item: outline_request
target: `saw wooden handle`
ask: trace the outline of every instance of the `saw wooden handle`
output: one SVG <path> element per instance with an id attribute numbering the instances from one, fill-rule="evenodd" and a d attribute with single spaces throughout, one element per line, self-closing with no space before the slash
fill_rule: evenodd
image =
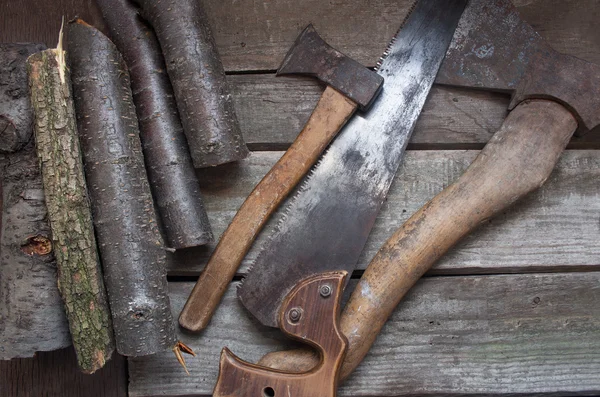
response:
<path id="1" fill-rule="evenodd" d="M 207 326 L 229 283 L 235 274 L 241 262 L 261 229 L 272 213 L 308 171 L 331 141 L 355 111 L 357 107 L 355 103 L 334 89 L 327 86 L 307 123 L 292 145 L 255 188 L 240 208 L 222 237 L 195 286 L 180 315 L 179 322 L 182 327 L 192 331 L 200 331 Z"/>
<path id="2" fill-rule="evenodd" d="M 339 311 L 341 298 L 347 272 L 343 271 L 320 274 L 312 276 L 299 282 L 282 304 L 279 320 L 280 329 L 289 337 L 313 346 L 320 351 L 320 364 L 301 374 L 287 373 L 248 363 L 238 358 L 228 349 L 224 348 L 221 355 L 219 376 L 213 393 L 213 397 L 276 396 L 335 397 L 337 387 L 339 371 L 347 349 L 347 341 L 339 329 Z"/>
<path id="3" fill-rule="evenodd" d="M 549 176 L 563 150 L 578 126 L 570 111 L 555 102 L 544 100 L 533 100 L 522 103 L 511 112 L 501 127 L 461 177 L 426 204 L 389 238 L 370 263 L 345 308 L 341 320 L 341 328 L 349 342 L 349 349 L 340 374 L 341 379 L 345 378 L 357 367 L 372 345 L 381 329 L 401 299 L 425 272 L 446 252 L 480 224 L 503 210 L 525 195 L 541 186 Z M 314 365 L 316 361 L 313 353 L 306 351 L 272 353 L 264 357 L 259 364 L 292 371 L 301 371 Z"/>

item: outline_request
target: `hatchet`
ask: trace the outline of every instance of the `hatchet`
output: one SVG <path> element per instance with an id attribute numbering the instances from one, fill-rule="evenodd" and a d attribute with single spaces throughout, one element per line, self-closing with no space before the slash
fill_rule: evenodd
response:
<path id="1" fill-rule="evenodd" d="M 328 85 L 305 126 L 291 146 L 254 189 L 240 208 L 220 240 L 179 316 L 179 324 L 188 330 L 199 331 L 206 327 L 237 269 L 258 234 L 273 212 L 298 183 L 316 161 L 323 151 L 358 108 L 365 112 L 380 92 L 383 84 L 383 77 L 365 67 L 331 47 L 319 36 L 313 26 L 309 24 L 299 36 L 288 52 L 276 75 L 288 75 L 301 74 L 313 76 Z"/>
<path id="2" fill-rule="evenodd" d="M 597 126 L 600 120 L 600 66 L 554 51 L 518 14 L 509 0 L 471 0 L 462 17 L 437 78 L 437 83 L 482 89 L 512 92 L 509 114 L 500 128 L 461 177 L 423 206 L 392 235 L 371 261 L 341 315 L 340 328 L 348 340 L 348 351 L 340 373 L 340 379 L 346 378 L 359 364 L 370 348 L 384 324 L 402 298 L 423 274 L 446 252 L 479 225 L 502 211 L 544 183 L 552 171 L 560 155 L 575 132 L 582 134 Z M 307 371 L 320 361 L 310 349 L 267 354 L 260 360 L 260 365 L 293 372 Z"/>

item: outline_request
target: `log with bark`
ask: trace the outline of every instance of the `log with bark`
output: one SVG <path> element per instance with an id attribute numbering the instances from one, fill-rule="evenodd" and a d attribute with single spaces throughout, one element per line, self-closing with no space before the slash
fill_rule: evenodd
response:
<path id="1" fill-rule="evenodd" d="M 62 302 L 56 284 L 56 264 L 54 258 L 39 166 L 31 138 L 33 117 L 28 94 L 26 60 L 28 56 L 45 48 L 43 44 L 26 43 L 20 44 L 0 44 L 0 121 L 14 120 L 0 127 L 0 144 L 10 144 L 2 148 L 11 150 L 20 146 L 26 139 L 30 141 L 23 149 L 11 154 L 0 154 L 0 303 L 0 360 L 34 356 L 36 352 L 57 350 L 70 345 L 71 340 Z"/>
<path id="2" fill-rule="evenodd" d="M 167 244 L 171 248 L 179 249 L 202 245 L 212 241 L 213 237 L 208 219 L 201 196 L 198 182 L 177 108 L 173 92 L 159 44 L 153 31 L 138 15 L 139 8 L 128 0 L 101 0 L 98 4 L 109 29 L 113 41 L 123 56 L 130 72 L 133 97 L 139 123 L 140 133 L 148 176 Z"/>
<path id="3" fill-rule="evenodd" d="M 56 262 L 54 258 L 50 227 L 48 223 L 43 187 L 34 145 L 31 141 L 24 149 L 12 154 L 0 154 L 0 205 L 1 209 L 0 234 L 0 361 L 20 357 L 32 357 L 39 351 L 51 351 L 61 349 L 72 344 L 63 304 L 57 286 Z M 23 66 L 25 68 L 25 59 L 21 59 Z M 28 84 L 26 78 L 22 84 Z"/>
<path id="4" fill-rule="evenodd" d="M 26 60 L 28 56 L 46 48 L 41 44 L 0 44 L 0 150 L 7 151 L 21 150 L 11 154 L 0 154 L 0 303 L 0 360 L 34 356 L 37 351 L 51 351 L 69 346 L 71 342 L 63 307 L 56 283 L 56 264 L 54 258 L 39 166 L 31 138 L 33 117 L 28 94 Z"/>
<path id="5" fill-rule="evenodd" d="M 102 275 L 86 186 L 76 125 L 69 75 L 61 39 L 58 48 L 46 50 L 30 56 L 27 61 L 31 100 L 35 118 L 34 128 L 37 153 L 40 161 L 43 182 L 58 270 L 58 286 L 64 302 L 74 347 L 76 351 L 78 364 L 83 372 L 92 373 L 101 368 L 111 356 L 114 349 L 114 343 L 110 312 Z"/>
<path id="6" fill-rule="evenodd" d="M 168 73 L 174 88 L 175 96 L 194 163 L 197 168 L 217 165 L 242 159 L 249 154 L 242 137 L 229 88 L 225 79 L 225 75 L 204 10 L 198 0 L 135 0 L 142 9 L 142 15 L 153 26 L 161 46 L 166 62 Z"/>
<path id="7" fill-rule="evenodd" d="M 67 25 L 68 57 L 72 78 L 77 121 L 94 221 L 111 309 L 118 353 L 128 356 L 143 356 L 176 346 L 174 321 L 170 310 L 165 267 L 166 255 L 158 228 L 142 153 L 138 124 L 130 87 L 130 77 L 123 59 L 113 43 L 98 30 L 80 20 L 74 20 Z"/>
<path id="8" fill-rule="evenodd" d="M 24 147 L 30 140 L 32 132 L 32 122 L 33 118 L 30 108 L 30 104 L 28 96 L 26 67 L 24 60 L 31 54 L 46 49 L 43 44 L 28 43 L 24 44 L 0 44 L 0 152 L 8 153 L 17 151 Z"/>

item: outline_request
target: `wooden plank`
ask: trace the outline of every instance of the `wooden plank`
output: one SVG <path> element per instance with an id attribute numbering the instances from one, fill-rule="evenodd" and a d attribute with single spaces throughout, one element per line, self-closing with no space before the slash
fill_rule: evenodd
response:
<path id="1" fill-rule="evenodd" d="M 56 0 L 48 1 L 26 0 L 3 0 L 0 6 L 1 11 L 0 18 L 0 42 L 40 42 L 51 48 L 56 47 L 58 40 L 58 34 L 63 16 L 68 21 L 78 16 L 87 22 L 106 31 L 101 14 L 94 0 Z"/>
<path id="2" fill-rule="evenodd" d="M 226 1 L 211 0 L 204 2 L 226 70 L 273 70 L 277 68 L 287 50 L 302 28 L 311 22 L 326 41 L 365 65 L 373 66 L 400 25 L 409 10 L 412 0 L 377 0 L 368 2 L 356 1 L 285 0 L 250 2 L 230 0 Z M 523 0 L 518 3 L 525 10 L 523 17 L 544 37 L 559 50 L 600 64 L 600 37 L 594 31 L 600 9 L 600 2 L 596 0 L 528 0 Z M 569 15 L 568 20 L 563 19 L 563 15 Z"/>
<path id="3" fill-rule="evenodd" d="M 546 185 L 509 210 L 480 228 L 447 254 L 433 269 L 432 274 L 466 274 L 600 269 L 598 254 L 600 250 L 600 230 L 597 225 L 600 208 L 600 150 L 566 151 Z M 457 178 L 477 155 L 478 151 L 408 151 L 374 227 L 357 267 L 363 269 L 386 239 L 428 200 Z M 198 171 L 207 210 L 216 236 L 220 236 L 247 195 L 280 156 L 280 152 L 254 152 L 247 161 L 222 167 Z M 197 275 L 207 260 L 214 245 L 197 249 L 183 250 L 170 256 L 170 275 Z M 244 274 L 273 228 L 279 217 L 275 214 L 245 259 L 239 273 Z"/>
<path id="4" fill-rule="evenodd" d="M 518 395 L 551 394 L 565 395 L 570 393 L 593 394 L 600 392 L 600 295 L 600 272 L 582 273 L 455 277 L 432 277 L 421 280 L 398 307 L 364 361 L 339 390 L 341 396 L 458 395 L 481 395 L 504 394 Z M 184 376 L 183 371 L 168 353 L 129 361 L 130 396 L 210 395 L 217 377 L 219 350 L 225 345 L 242 358 L 254 362 L 267 352 L 285 348 L 290 345 L 277 331 L 258 325 L 236 300 L 234 283 L 227 293 L 210 326 L 200 335 L 180 334 L 180 339 L 197 351 L 197 358 L 188 360 L 191 377 Z M 171 299 L 174 314 L 178 313 L 192 287 L 192 283 L 170 283 Z"/>
<path id="5" fill-rule="evenodd" d="M 229 75 L 228 80 L 231 84 L 236 110 L 244 137 L 251 150 L 285 150 L 297 136 L 308 119 L 321 94 L 323 89 L 315 79 L 276 77 L 272 74 L 261 75 Z M 434 86 L 415 127 L 409 148 L 428 149 L 480 149 L 499 128 L 507 114 L 509 96 L 503 94 L 439 86 Z M 574 138 L 570 144 L 570 148 L 600 148 L 600 134 L 591 133 L 582 138 Z"/>
<path id="6" fill-rule="evenodd" d="M 228 77 L 232 88 L 236 109 L 245 140 L 252 150 L 284 150 L 291 144 L 307 121 L 322 92 L 322 88 L 315 79 L 276 77 L 272 75 L 233 75 Z M 417 123 L 410 144 L 411 148 L 481 148 L 498 129 L 506 116 L 509 100 L 508 95 L 478 91 L 437 86 L 434 87 Z"/>
<path id="7" fill-rule="evenodd" d="M 374 65 L 406 14 L 413 0 L 378 0 L 367 2 L 358 0 L 340 1 L 302 0 L 243 1 L 231 0 L 205 0 L 204 3 L 225 68 L 230 71 L 253 70 L 273 70 L 277 68 L 286 51 L 304 26 L 311 21 L 327 41 L 366 65 Z M 522 12 L 524 19 L 530 23 L 558 50 L 595 62 L 600 63 L 600 36 L 596 34 L 596 24 L 600 14 L 600 0 L 516 0 L 516 4 Z M 92 0 L 60 0 L 49 2 L 41 2 L 34 0 L 4 0 L 0 17 L 0 42 L 42 42 L 55 47 L 62 14 L 69 18 L 77 15 L 100 28 L 104 28 L 99 11 Z"/>
<path id="8" fill-rule="evenodd" d="M 52 352 L 40 353 L 35 358 L 17 359 L 9 361 L 0 361 L 0 397 L 36 397 L 47 396 L 76 397 L 127 397 L 127 378 L 126 359 L 116 354 L 107 362 L 106 366 L 92 375 L 83 374 L 78 369 L 74 351 L 72 347 Z"/>

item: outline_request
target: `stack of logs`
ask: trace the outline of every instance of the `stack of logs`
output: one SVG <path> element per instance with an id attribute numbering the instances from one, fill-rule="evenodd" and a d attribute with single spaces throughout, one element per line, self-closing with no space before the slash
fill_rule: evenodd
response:
<path id="1" fill-rule="evenodd" d="M 176 8 L 154 0 L 137 0 L 139 8 L 126 0 L 107 0 L 98 2 L 114 42 L 80 19 L 68 22 L 64 50 L 61 30 L 58 48 L 47 50 L 36 44 L 0 45 L 0 128 L 0 299 L 8 304 L 0 306 L 0 359 L 31 356 L 37 351 L 55 350 L 73 343 L 81 370 L 90 374 L 103 366 L 115 349 L 125 356 L 142 356 L 173 348 L 181 362 L 184 348 L 176 339 L 175 325 L 170 311 L 165 267 L 166 251 L 198 246 L 211 242 L 213 237 L 202 202 L 194 168 L 212 166 L 245 158 L 248 152 L 241 135 L 221 65 L 203 12 L 196 0 L 181 1 Z M 70 336 L 66 326 L 57 292 L 63 299 Z M 172 17 L 184 22 L 178 25 L 168 24 Z"/>

